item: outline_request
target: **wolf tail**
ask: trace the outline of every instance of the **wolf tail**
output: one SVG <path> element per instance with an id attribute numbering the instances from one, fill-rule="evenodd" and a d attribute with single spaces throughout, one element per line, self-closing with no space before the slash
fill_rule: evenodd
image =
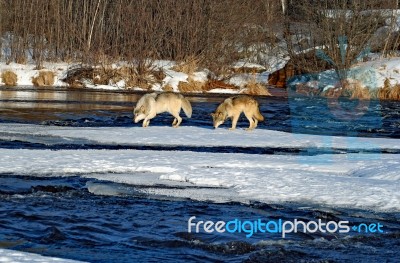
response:
<path id="1" fill-rule="evenodd" d="M 259 106 L 257 102 L 257 109 L 255 113 L 255 116 L 254 116 L 257 120 L 261 122 L 264 121 L 264 117 L 261 113 L 259 109 Z"/>
<path id="2" fill-rule="evenodd" d="M 187 99 L 182 96 L 181 100 L 182 102 L 182 108 L 185 114 L 188 118 L 191 118 L 192 114 L 192 107 L 190 103 Z"/>

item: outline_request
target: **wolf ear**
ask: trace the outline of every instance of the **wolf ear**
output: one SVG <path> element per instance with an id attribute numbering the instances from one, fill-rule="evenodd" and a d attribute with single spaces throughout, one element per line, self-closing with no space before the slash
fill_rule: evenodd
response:
<path id="1" fill-rule="evenodd" d="M 213 113 L 209 114 L 213 117 L 215 116 L 215 113 Z"/>
<path id="2" fill-rule="evenodd" d="M 217 115 L 220 117 L 222 116 L 222 113 L 220 112 L 219 111 Z"/>

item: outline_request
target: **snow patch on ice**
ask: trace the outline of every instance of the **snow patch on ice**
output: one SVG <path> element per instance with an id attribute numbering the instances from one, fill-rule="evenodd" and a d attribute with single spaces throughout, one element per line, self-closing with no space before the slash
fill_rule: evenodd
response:
<path id="1" fill-rule="evenodd" d="M 1 157 L 0 161 L 1 173 L 10 174 L 45 176 L 80 176 L 130 185 L 142 185 L 155 186 L 143 192 L 202 200 L 248 202 L 253 200 L 269 203 L 291 202 L 376 210 L 381 211 L 400 211 L 400 179 L 396 172 L 400 169 L 400 154 L 331 154 L 313 156 L 236 154 L 232 153 L 203 153 L 174 151 L 96 150 L 63 150 L 59 151 L 37 150 L 14 150 L 0 149 Z M 127 190 L 101 185 L 88 185 L 89 191 L 100 194 L 125 194 Z M 165 189 L 158 185 L 185 187 L 181 190 Z M 185 189 L 190 185 L 200 187 L 200 189 Z M 202 196 L 196 195 L 199 190 Z"/>

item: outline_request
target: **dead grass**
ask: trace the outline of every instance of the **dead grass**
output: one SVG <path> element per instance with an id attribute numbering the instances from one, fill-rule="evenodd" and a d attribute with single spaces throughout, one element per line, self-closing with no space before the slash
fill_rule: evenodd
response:
<path id="1" fill-rule="evenodd" d="M 367 87 L 363 87 L 362 83 L 360 81 L 352 79 L 345 79 L 347 80 L 343 80 L 340 86 L 333 88 L 331 88 L 324 92 L 323 95 L 324 96 L 328 98 L 337 98 L 341 96 L 348 97 L 351 99 L 368 100 L 372 98 L 370 91 Z"/>
<path id="2" fill-rule="evenodd" d="M 343 92 L 348 93 L 345 95 L 347 95 L 352 99 L 356 99 L 367 100 L 371 99 L 371 95 L 368 88 L 362 86 L 362 84 L 357 80 L 344 80 L 343 84 Z"/>
<path id="3" fill-rule="evenodd" d="M 200 93 L 204 92 L 204 88 L 205 84 L 204 82 L 196 81 L 191 77 L 189 76 L 187 82 L 179 82 L 178 87 L 179 91 L 183 93 Z"/>
<path id="4" fill-rule="evenodd" d="M 255 77 L 254 77 L 249 80 L 244 87 L 240 92 L 240 93 L 250 95 L 267 96 L 271 96 L 271 94 L 266 86 L 258 82 L 257 81 Z"/>
<path id="5" fill-rule="evenodd" d="M 236 67 L 232 68 L 232 71 L 236 74 L 252 74 L 261 73 L 266 71 L 266 69 L 262 68 L 252 67 L 248 67 L 245 66 L 241 67 Z"/>
<path id="6" fill-rule="evenodd" d="M 55 75 L 53 72 L 49 71 L 40 71 L 38 76 L 31 79 L 34 86 L 42 87 L 43 86 L 50 86 L 54 85 L 55 79 Z"/>
<path id="7" fill-rule="evenodd" d="M 201 61 L 200 57 L 193 56 L 189 56 L 181 62 L 171 68 L 171 69 L 175 71 L 184 73 L 190 76 L 191 75 L 198 70 Z"/>
<path id="8" fill-rule="evenodd" d="M 368 88 L 364 87 L 359 87 L 357 86 L 351 90 L 351 94 L 350 98 L 352 99 L 356 99 L 369 100 L 371 99 L 371 94 Z"/>
<path id="9" fill-rule="evenodd" d="M 21 64 L 25 64 L 23 65 L 27 64 L 27 60 L 28 61 L 26 56 L 25 54 L 21 54 L 17 56 L 15 60 L 16 63 Z"/>
<path id="10" fill-rule="evenodd" d="M 17 76 L 14 72 L 10 70 L 5 70 L 7 71 L 2 72 L 1 76 L 2 82 L 3 82 L 5 86 L 16 86 L 17 84 L 17 80 L 18 80 Z"/>
<path id="11" fill-rule="evenodd" d="M 342 93 L 342 88 L 340 87 L 334 87 L 336 88 L 332 88 L 328 89 L 322 93 L 323 96 L 329 98 L 338 98 Z"/>
<path id="12" fill-rule="evenodd" d="M 390 93 L 390 98 L 393 100 L 400 100 L 400 84 L 396 84 L 392 89 Z"/>
<path id="13" fill-rule="evenodd" d="M 141 73 L 140 73 L 134 68 L 131 69 L 131 74 L 127 75 L 125 80 L 126 82 L 126 88 L 131 88 L 138 87 L 142 89 L 146 90 L 150 89 L 153 85 L 157 83 L 157 81 L 153 74 L 149 71 Z"/>
<path id="14" fill-rule="evenodd" d="M 236 90 L 240 89 L 237 86 L 230 84 L 224 82 L 220 80 L 210 79 L 205 83 L 205 84 L 203 88 L 204 93 L 205 92 L 209 91 L 213 89 L 229 89 Z"/>
<path id="15" fill-rule="evenodd" d="M 162 91 L 169 92 L 173 92 L 174 90 L 172 86 L 168 84 L 169 85 L 167 85 L 162 88 L 164 90 Z"/>
<path id="16" fill-rule="evenodd" d="M 400 84 L 396 84 L 395 86 L 392 86 L 389 79 L 385 79 L 384 84 L 384 86 L 378 89 L 376 97 L 381 100 L 400 100 Z"/>
<path id="17" fill-rule="evenodd" d="M 156 69 L 158 70 L 153 70 L 152 73 L 155 78 L 157 82 L 162 83 L 162 82 L 165 78 L 166 76 L 165 72 L 161 69 Z"/>
<path id="18" fill-rule="evenodd" d="M 323 95 L 329 98 L 336 98 L 340 96 L 346 96 L 352 99 L 369 100 L 369 99 L 390 100 L 400 100 L 400 84 L 395 84 L 397 85 L 392 86 L 389 79 L 385 79 L 383 87 L 376 89 L 368 89 L 367 87 L 363 87 L 359 81 L 355 80 L 344 80 L 341 87 L 332 88 L 326 91 Z"/>
<path id="19" fill-rule="evenodd" d="M 352 99 L 369 100 L 369 99 L 390 100 L 400 100 L 400 84 L 395 84 L 397 85 L 392 86 L 389 79 L 385 79 L 383 87 L 376 89 L 368 89 L 368 87 L 363 87 L 360 81 L 354 80 L 344 80 L 341 87 L 332 88 L 326 91 L 323 95 L 329 98 L 336 98 L 340 96 L 346 96 Z"/>

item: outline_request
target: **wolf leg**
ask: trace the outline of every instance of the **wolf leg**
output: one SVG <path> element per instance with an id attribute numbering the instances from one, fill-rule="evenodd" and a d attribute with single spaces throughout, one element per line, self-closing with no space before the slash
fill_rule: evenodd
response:
<path id="1" fill-rule="evenodd" d="M 228 129 L 231 130 L 235 130 L 236 128 L 237 122 L 239 118 L 239 115 L 241 114 L 237 114 L 233 116 L 232 119 L 232 127 Z"/>
<path id="2" fill-rule="evenodd" d="M 245 115 L 249 122 L 249 128 L 245 129 L 248 130 L 253 130 L 257 124 L 254 123 L 256 122 L 254 122 L 252 117 L 248 112 L 244 112 Z"/>
<path id="3" fill-rule="evenodd" d="M 154 118 L 156 115 L 155 113 L 152 113 L 147 116 L 146 117 L 143 121 L 143 125 L 141 126 L 145 127 L 148 127 L 150 122 L 150 119 Z"/>
<path id="4" fill-rule="evenodd" d="M 254 122 L 254 128 L 256 128 L 258 124 L 258 120 L 255 118 L 253 118 Z"/>
<path id="5" fill-rule="evenodd" d="M 148 120 L 147 118 L 143 120 L 142 127 L 148 127 L 150 122 L 150 120 Z"/>
<path id="6" fill-rule="evenodd" d="M 175 113 L 171 113 L 175 118 L 172 124 L 172 127 L 176 128 L 179 127 L 180 123 L 181 125 L 182 119 L 179 115 L 179 112 L 173 112 Z M 177 122 L 174 121 L 177 120 Z"/>

